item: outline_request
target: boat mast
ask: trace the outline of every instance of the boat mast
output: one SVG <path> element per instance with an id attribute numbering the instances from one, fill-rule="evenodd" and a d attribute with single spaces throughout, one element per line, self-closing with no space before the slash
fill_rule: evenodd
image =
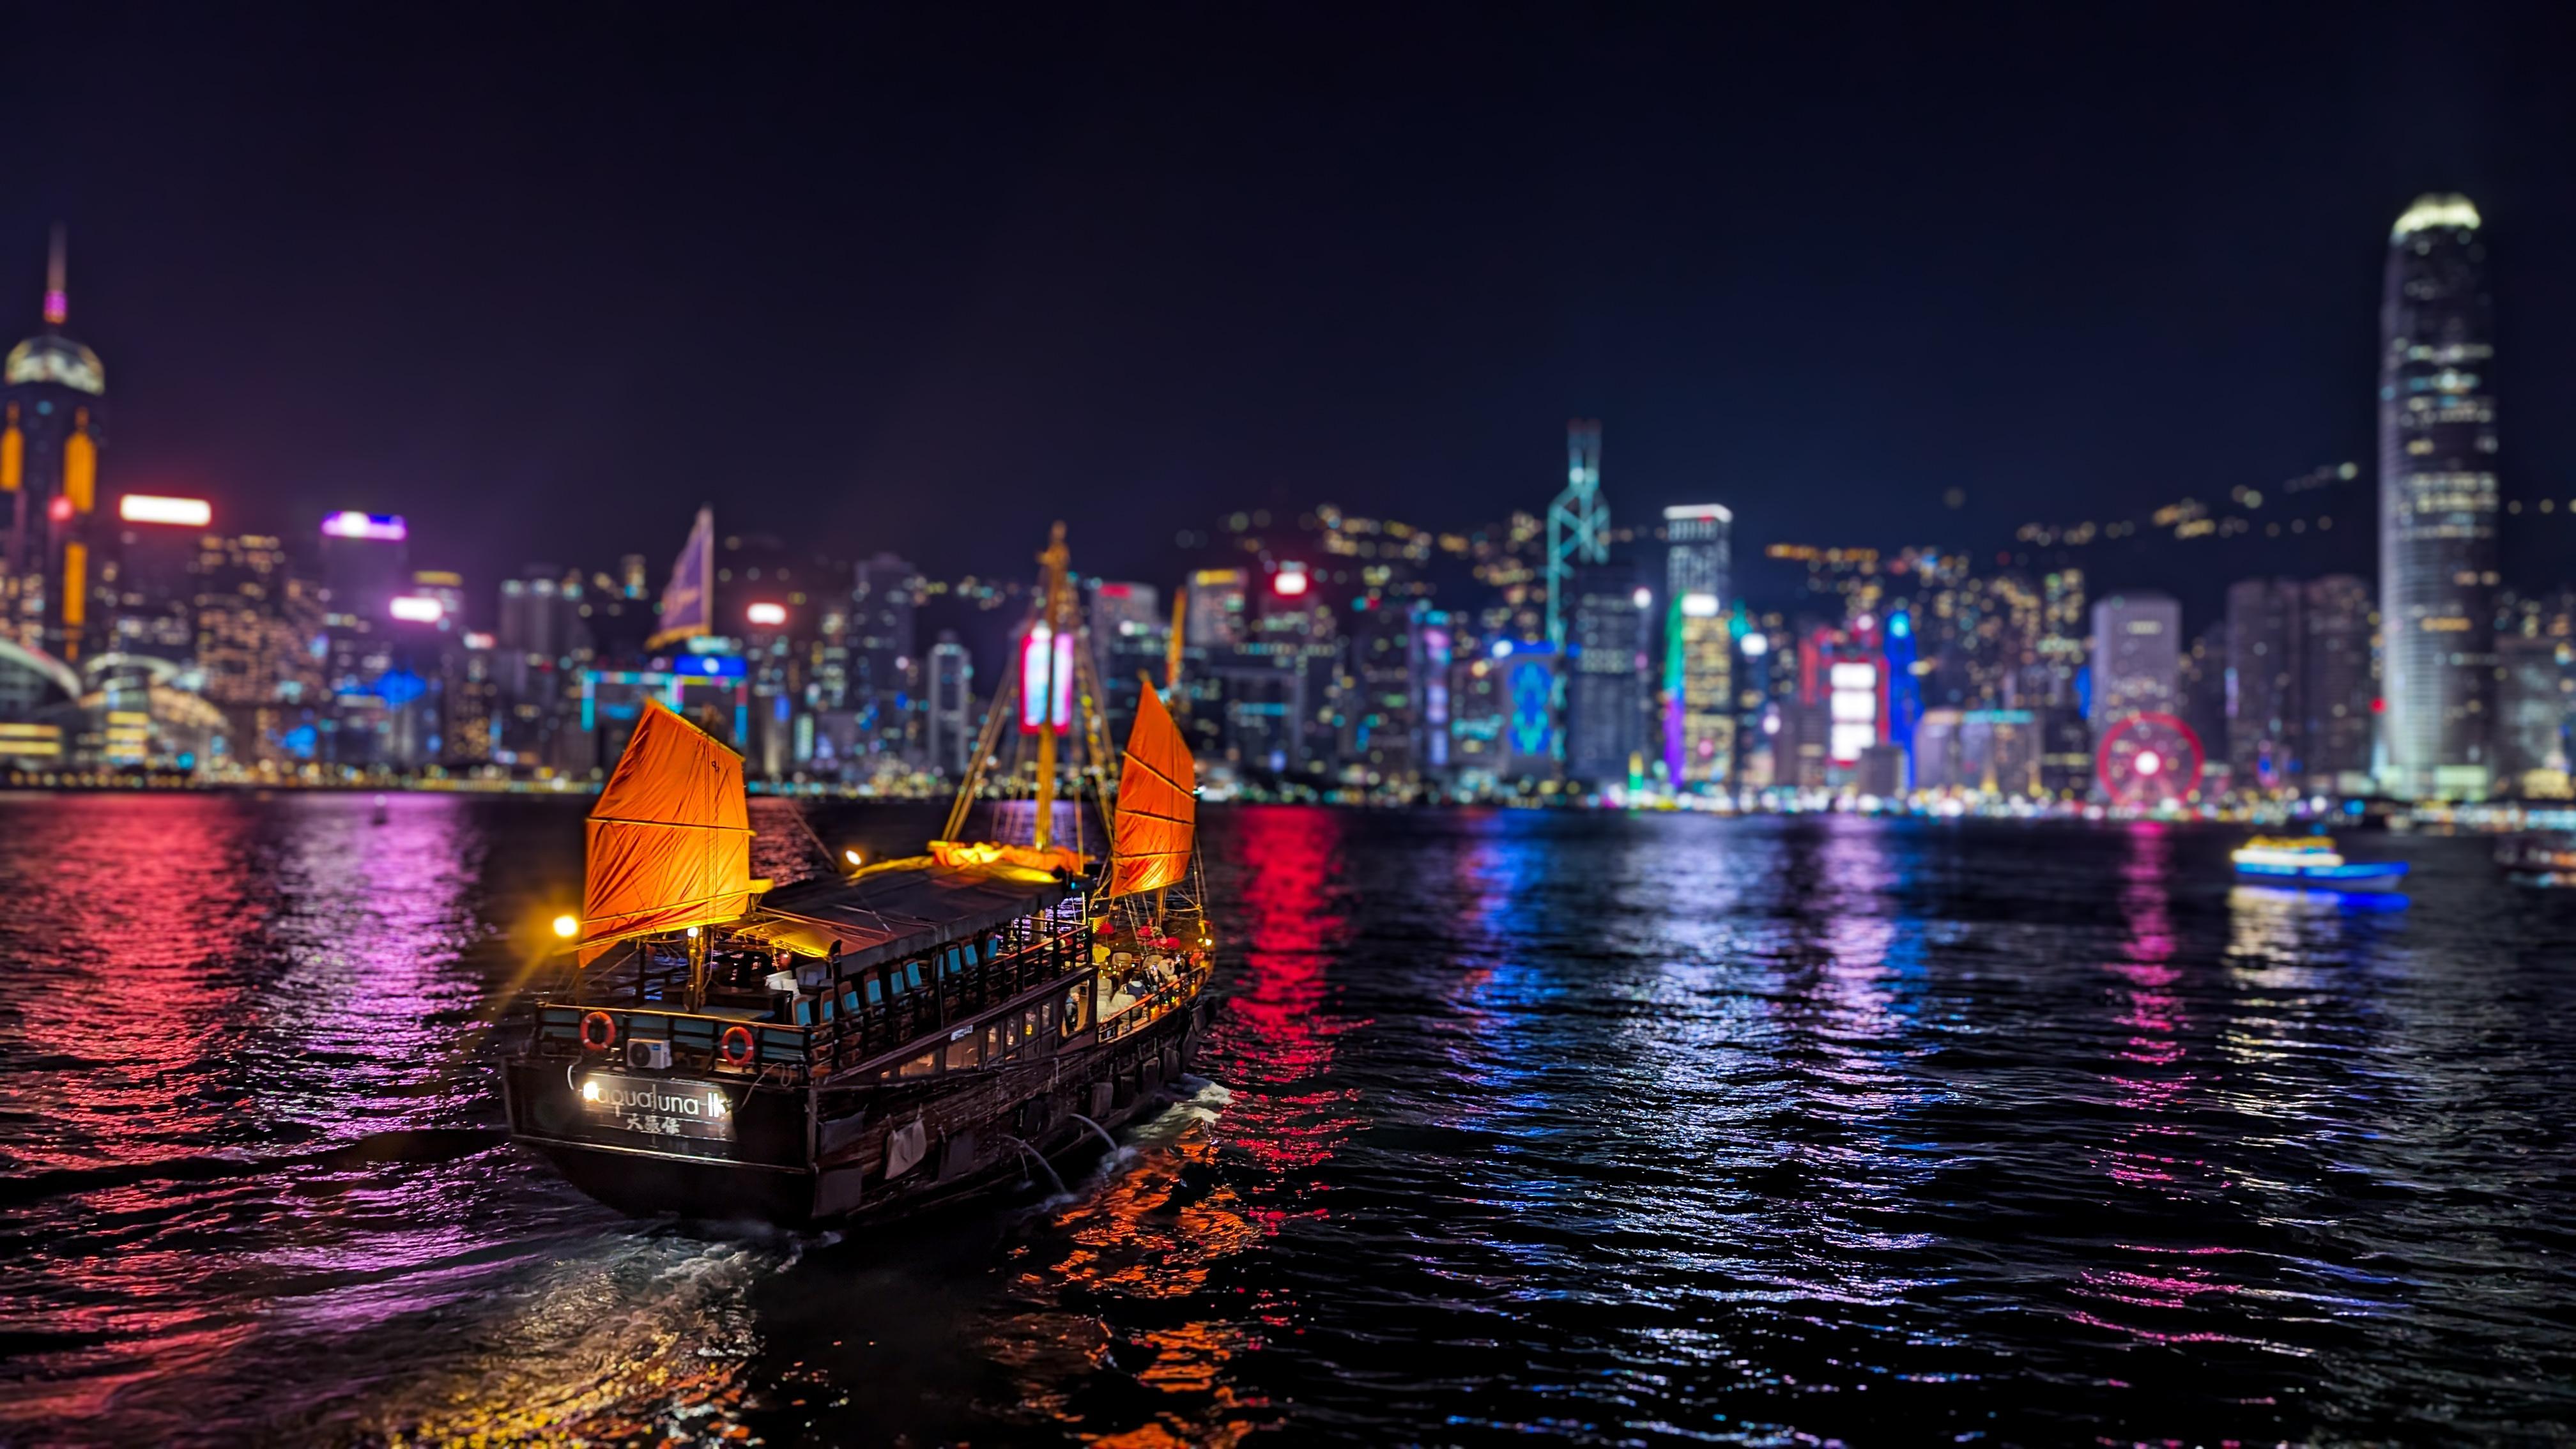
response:
<path id="1" fill-rule="evenodd" d="M 1068 551 L 1064 541 L 1065 525 L 1060 520 L 1053 524 L 1048 548 L 1038 556 L 1043 567 L 1044 597 L 1041 618 L 1048 631 L 1043 650 L 1045 691 L 1036 708 L 1039 727 L 1036 806 L 1033 837 L 1035 847 L 1042 852 L 1051 845 L 1058 753 L 1052 712 L 1057 690 L 1055 667 L 1057 640 L 1063 636 L 1060 615 Z"/>

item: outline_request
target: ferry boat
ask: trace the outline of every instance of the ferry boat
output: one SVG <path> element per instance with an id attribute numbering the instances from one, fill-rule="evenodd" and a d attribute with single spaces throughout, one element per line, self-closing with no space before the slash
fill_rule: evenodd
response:
<path id="1" fill-rule="evenodd" d="M 1150 678 L 1118 768 L 1115 798 L 1095 800 L 1109 827 L 1100 860 L 1055 838 L 1059 741 L 1107 738 L 1096 713 L 1078 723 L 1065 716 L 1098 700 L 1088 647 L 1046 647 L 1078 635 L 1058 524 L 1028 629 L 1041 630 L 1034 714 L 1015 712 L 1016 680 L 999 692 L 943 835 L 922 853 L 775 889 L 752 876 L 741 757 L 672 710 L 649 704 L 587 821 L 585 890 L 568 981 L 536 1002 L 527 1033 L 504 1052 L 503 1079 L 510 1132 L 592 1196 L 629 1211 L 798 1222 L 887 1218 L 1012 1181 L 1159 1107 L 1201 1041 L 1212 945 L 1195 845 L 1195 762 Z M 1034 826 L 1028 842 L 959 840 L 1006 721 L 1035 719 Z M 1075 769 L 1106 793 L 1105 769 Z"/>
<path id="2" fill-rule="evenodd" d="M 2252 883 L 2343 891 L 2384 891 L 2393 889 L 2410 869 L 2405 862 L 2350 862 L 2340 854 L 2331 839 L 2320 836 L 2299 837 L 2256 837 L 2232 853 L 2232 859 L 2237 877 Z"/>
<path id="3" fill-rule="evenodd" d="M 2511 836 L 2497 847 L 2496 862 L 2506 870 L 2509 879 L 2518 884 L 2544 888 L 2576 888 L 2576 831 L 2553 831 Z"/>

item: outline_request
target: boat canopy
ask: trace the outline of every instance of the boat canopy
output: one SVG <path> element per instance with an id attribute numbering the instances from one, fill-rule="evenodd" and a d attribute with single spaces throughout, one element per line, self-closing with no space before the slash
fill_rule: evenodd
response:
<path id="1" fill-rule="evenodd" d="M 784 887 L 766 896 L 755 918 L 732 929 L 735 938 L 762 941 L 808 957 L 827 957 L 837 948 L 845 967 L 860 968 L 915 955 L 1049 909 L 1072 893 L 1070 886 L 1054 873 L 1010 864 L 948 865 L 925 856 L 885 862 L 850 878 L 823 878 Z"/>
<path id="2" fill-rule="evenodd" d="M 1146 678 L 1124 754 L 1114 821 L 1109 896 L 1118 897 L 1179 885 L 1187 878 L 1195 842 L 1195 765 L 1190 750 L 1150 680 Z"/>
<path id="3" fill-rule="evenodd" d="M 619 938 L 731 921 L 747 913 L 757 886 L 748 873 L 751 830 L 747 820 L 741 757 L 656 701 L 648 705 L 589 817 L 586 828 L 586 870 L 579 957 L 586 965 Z"/>

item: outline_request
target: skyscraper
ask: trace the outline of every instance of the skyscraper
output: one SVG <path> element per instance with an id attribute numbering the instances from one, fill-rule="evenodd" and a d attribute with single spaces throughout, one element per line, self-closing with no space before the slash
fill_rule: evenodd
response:
<path id="1" fill-rule="evenodd" d="M 1724 604 L 1731 598 L 1731 511 L 1720 504 L 1674 506 L 1664 509 L 1667 550 L 1666 599 L 1678 599 L 1694 594 L 1708 594 Z"/>
<path id="2" fill-rule="evenodd" d="M 852 663 L 856 681 L 853 700 L 861 710 L 866 747 L 901 759 L 913 743 L 913 713 L 919 696 L 915 617 L 919 587 L 917 570 L 907 561 L 887 552 L 856 564 L 851 595 Z"/>
<path id="3" fill-rule="evenodd" d="M 1615 565 L 1593 565 L 1575 570 L 1571 586 L 1571 682 L 1567 726 L 1568 777 L 1597 784 L 1626 784 L 1641 767 L 1646 748 L 1648 662 L 1651 644 L 1651 591 L 1638 585 L 1633 570 Z"/>
<path id="4" fill-rule="evenodd" d="M 2463 195 L 2426 195 L 2400 216 L 2391 234 L 2384 289 L 2380 427 L 2381 611 L 2386 785 L 2398 795 L 2459 797 L 2484 794 L 2491 774 L 2496 569 L 2497 437 L 2492 379 L 2492 306 L 2486 290 L 2479 214 Z"/>
<path id="5" fill-rule="evenodd" d="M 1161 685 L 1168 670 L 1169 623 L 1160 608 L 1160 591 L 1150 584 L 1093 579 L 1087 586 L 1088 633 L 1102 706 L 1114 738 L 1124 739 L 1137 710 L 1147 677 Z"/>
<path id="6" fill-rule="evenodd" d="M 928 655 L 928 708 L 926 716 L 926 764 L 929 769 L 950 779 L 962 779 L 970 766 L 978 725 L 972 709 L 972 665 L 970 656 L 953 631 L 943 630 Z"/>
<path id="7" fill-rule="evenodd" d="M 1188 588 L 1184 629 L 1187 645 L 1193 648 L 1229 648 L 1245 643 L 1248 576 L 1242 569 L 1200 569 L 1193 573 Z"/>
<path id="8" fill-rule="evenodd" d="M 325 635 L 325 608 L 318 589 L 290 571 L 287 549 L 276 536 L 219 536 L 203 535 L 195 573 L 197 634 L 195 652 L 204 676 L 204 696 L 226 716 L 228 733 L 224 752 L 237 763 L 274 763 L 315 758 L 318 744 L 317 726 L 326 700 L 321 664 L 311 647 Z"/>
<path id="9" fill-rule="evenodd" d="M 1568 485 L 1552 503 L 1547 520 L 1547 631 L 1549 642 L 1562 648 L 1572 614 L 1568 604 L 1575 587 L 1576 570 L 1608 562 L 1609 513 L 1599 490 L 1601 427 L 1597 420 L 1576 419 L 1568 423 Z"/>
<path id="10" fill-rule="evenodd" d="M 2232 584 L 2227 594 L 2226 749 L 2233 787 L 2240 792 L 2266 792 L 2298 788 L 2304 768 L 2304 663 L 2303 586 L 2294 579 L 2249 579 Z"/>
<path id="11" fill-rule="evenodd" d="M 70 661 L 79 655 L 96 578 L 90 532 L 97 499 L 97 450 L 104 437 L 104 372 L 97 353 L 60 332 L 67 318 L 65 233 L 58 227 L 53 235 L 42 315 L 46 330 L 13 346 L 0 369 L 0 508 L 0 524 L 9 531 L 5 573 L 0 578 L 0 633 Z"/>
<path id="12" fill-rule="evenodd" d="M 2172 713 L 2178 703 L 2181 647 L 2180 606 L 2172 597 L 2151 593 L 2131 593 L 2108 596 L 2094 605 L 2089 717 L 2097 732 L 2126 716 L 2144 712 Z"/>
<path id="13" fill-rule="evenodd" d="M 2328 575 L 2305 585 L 2302 705 L 2306 715 L 2303 766 L 2313 790 L 2342 788 L 2342 777 L 2367 774 L 2371 762 L 2373 702 L 2378 696 L 2372 671 L 2370 589 L 2361 579 L 2348 575 Z"/>
<path id="14" fill-rule="evenodd" d="M 1664 754 L 1670 786 L 1677 791 L 1721 789 L 1737 783 L 1733 657 L 1736 646 L 1732 617 L 1718 594 L 1700 589 L 1676 595 L 1667 609 L 1666 690 Z"/>
<path id="15" fill-rule="evenodd" d="M 1717 503 L 1668 507 L 1664 511 L 1666 548 L 1661 743 L 1669 784 L 1676 789 L 1732 784 L 1736 777 L 1732 651 L 1735 646 L 1728 603 L 1731 585 L 1731 510 Z"/>

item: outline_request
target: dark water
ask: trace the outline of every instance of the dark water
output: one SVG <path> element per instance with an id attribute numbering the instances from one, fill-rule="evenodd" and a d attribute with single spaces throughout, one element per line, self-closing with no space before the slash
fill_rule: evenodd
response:
<path id="1" fill-rule="evenodd" d="M 535 967 L 531 929 L 576 893 L 578 804 L 397 796 L 382 827 L 360 797 L 0 798 L 0 1441 L 22 1444 L 308 1442 L 1499 1442 L 2566 1441 L 2576 1418 L 2576 897 L 2515 892 L 2472 840 L 2370 840 L 2417 863 L 2410 909 L 2372 912 L 2229 890 L 2222 833 L 2179 830 L 1242 808 L 1211 822 L 1212 871 L 1232 924 L 1205 1089 L 1074 1179 L 1076 1197 L 839 1236 L 622 1221 L 503 1144 L 483 1022 Z M 919 839 L 937 812 L 840 810 L 820 818 L 826 840 L 884 849 Z M 784 828 L 767 865 L 796 867 Z"/>

